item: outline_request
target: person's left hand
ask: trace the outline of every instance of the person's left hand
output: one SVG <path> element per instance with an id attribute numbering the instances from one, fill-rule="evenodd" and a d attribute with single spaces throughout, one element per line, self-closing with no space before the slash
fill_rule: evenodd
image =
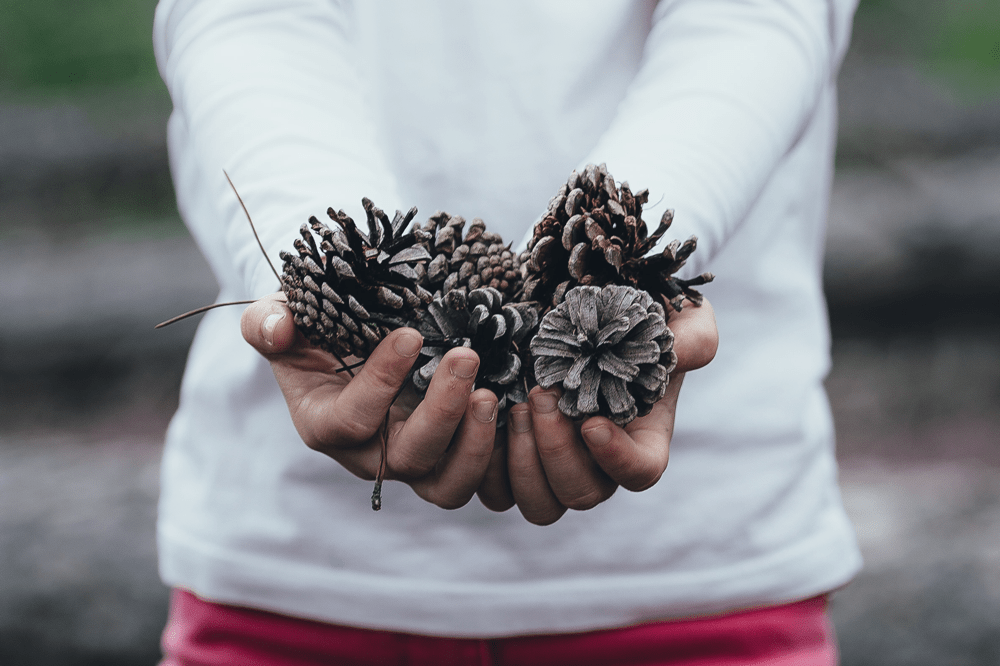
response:
<path id="1" fill-rule="evenodd" d="M 592 417 L 578 424 L 558 411 L 559 390 L 535 388 L 530 392 L 528 402 L 513 406 L 508 415 L 506 447 L 497 446 L 478 495 L 485 506 L 496 511 L 505 511 L 515 504 L 530 523 L 544 525 L 556 522 L 568 509 L 587 510 L 608 499 L 620 485 L 630 491 L 645 490 L 656 483 L 666 469 L 677 401 L 685 373 L 708 364 L 714 357 L 718 344 L 718 333 L 711 305 L 705 300 L 701 307 L 688 306 L 679 313 L 672 313 L 668 323 L 675 336 L 674 348 L 679 363 L 671 376 L 665 395 L 648 415 L 634 420 L 623 429 L 604 417 Z"/>

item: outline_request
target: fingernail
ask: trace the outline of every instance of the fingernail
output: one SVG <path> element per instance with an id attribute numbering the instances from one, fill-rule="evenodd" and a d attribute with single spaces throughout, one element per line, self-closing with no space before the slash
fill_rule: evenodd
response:
<path id="1" fill-rule="evenodd" d="M 451 365 L 451 371 L 453 375 L 462 379 L 469 379 L 475 376 L 478 368 L 478 361 L 474 359 L 456 359 Z"/>
<path id="2" fill-rule="evenodd" d="M 518 410 L 509 412 L 508 419 L 511 427 L 514 432 L 523 433 L 531 432 L 532 424 L 530 412 L 526 410 Z"/>
<path id="3" fill-rule="evenodd" d="M 417 355 L 422 347 L 422 339 L 415 335 L 409 334 L 398 336 L 394 343 L 394 349 L 403 357 L 409 358 Z"/>
<path id="4" fill-rule="evenodd" d="M 496 417 L 498 403 L 488 400 L 486 401 L 481 401 L 473 405 L 473 413 L 477 420 L 483 423 L 491 423 Z"/>
<path id="5" fill-rule="evenodd" d="M 285 314 L 275 313 L 266 317 L 261 328 L 262 335 L 265 341 L 268 346 L 273 346 L 274 332 L 279 322 L 280 322 L 285 318 Z"/>
<path id="6" fill-rule="evenodd" d="M 557 406 L 557 398 L 554 393 L 546 392 L 543 392 L 532 395 L 530 398 L 533 410 L 542 413 L 546 413 L 554 411 Z"/>
<path id="7" fill-rule="evenodd" d="M 612 436 L 610 429 L 605 425 L 599 425 L 580 432 L 590 444 L 603 445 L 608 443 Z"/>

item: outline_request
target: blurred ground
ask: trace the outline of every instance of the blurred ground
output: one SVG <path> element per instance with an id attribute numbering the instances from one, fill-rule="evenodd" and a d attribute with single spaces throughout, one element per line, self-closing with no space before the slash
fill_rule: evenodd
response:
<path id="1" fill-rule="evenodd" d="M 161 91 L 145 89 L 40 100 L 0 97 L 0 309 L 0 554 L 0 664 L 155 664 L 167 597 L 156 576 L 153 535 L 159 454 L 194 326 L 190 321 L 154 333 L 152 324 L 215 298 L 213 278 L 176 217 L 165 156 L 163 123 L 170 104 Z M 825 273 L 833 328 L 834 365 L 828 384 L 837 423 L 844 497 L 866 555 L 867 569 L 832 602 L 845 666 L 926 666 L 1000 664 L 1000 279 L 1000 95 L 965 96 L 907 60 L 862 26 L 842 74 L 841 138 Z M 881 2 L 866 3 L 909 27 L 926 19 L 928 2 Z M 947 65 L 950 51 L 943 46 L 933 62 Z"/>

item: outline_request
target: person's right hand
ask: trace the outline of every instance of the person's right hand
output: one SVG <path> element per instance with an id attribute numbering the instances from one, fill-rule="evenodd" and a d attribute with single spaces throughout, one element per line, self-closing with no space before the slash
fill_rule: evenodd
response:
<path id="1" fill-rule="evenodd" d="M 410 387 L 400 392 L 421 349 L 422 337 L 415 329 L 404 328 L 393 331 L 379 345 L 352 379 L 346 372 L 335 372 L 341 364 L 330 354 L 310 344 L 297 329 L 280 292 L 250 304 L 241 318 L 243 338 L 268 360 L 287 403 L 294 424 L 305 445 L 334 459 L 355 475 L 368 480 L 376 478 L 381 456 L 381 430 L 388 413 L 386 479 L 397 479 L 410 485 L 420 498 L 443 508 L 458 508 L 469 502 L 484 478 L 493 450 L 496 428 L 497 398 L 489 389 L 471 390 L 479 364 L 478 355 L 466 348 L 450 349 L 437 369 L 422 401 Z"/>
<path id="2" fill-rule="evenodd" d="M 677 361 L 665 394 L 648 415 L 636 419 L 623 428 L 599 415 L 576 422 L 561 413 L 556 406 L 561 393 L 556 389 L 544 390 L 537 386 L 530 392 L 528 402 L 512 406 L 508 415 L 506 454 L 498 446 L 478 494 L 483 504 L 494 511 L 505 511 L 516 503 L 524 518 L 534 524 L 547 525 L 560 519 L 568 509 L 589 510 L 611 497 L 619 486 L 635 492 L 645 490 L 659 481 L 667 466 L 678 398 L 685 372 L 700 368 L 712 361 L 718 348 L 718 329 L 711 305 L 706 298 L 700 307 L 685 307 L 682 311 L 671 313 L 668 323 L 675 336 L 674 345 Z"/>

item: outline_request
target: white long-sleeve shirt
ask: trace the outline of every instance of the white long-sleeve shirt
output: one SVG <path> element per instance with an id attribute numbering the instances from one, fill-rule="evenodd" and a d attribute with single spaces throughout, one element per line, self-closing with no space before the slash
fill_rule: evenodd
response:
<path id="1" fill-rule="evenodd" d="M 483 219 L 510 241 L 523 237 L 573 167 L 604 161 L 615 178 L 652 192 L 644 217 L 654 225 L 665 208 L 675 208 L 675 222 L 666 239 L 700 237 L 685 274 L 711 270 L 719 277 L 703 289 L 715 308 L 722 343 L 713 364 L 686 377 L 678 406 L 669 467 L 658 485 L 639 494 L 620 491 L 590 512 L 571 512 L 549 527 L 530 526 L 515 510 L 496 515 L 474 502 L 452 513 L 425 503 L 400 484 L 386 484 L 384 510 L 374 515 L 367 502 L 371 487 L 299 441 L 267 362 L 241 340 L 238 308 L 208 313 L 195 338 L 164 458 L 158 532 L 163 580 L 216 600 L 344 624 L 444 635 L 489 636 L 592 629 L 795 600 L 837 588 L 855 575 L 861 560 L 837 490 L 832 424 L 822 382 L 828 368 L 828 328 L 819 277 L 835 132 L 835 74 L 847 42 L 855 0 L 510 0 L 504 1 L 160 0 L 153 32 L 158 62 L 175 104 L 168 138 L 180 210 L 218 278 L 222 300 L 263 296 L 278 286 L 221 171 L 230 173 L 272 258 L 291 245 L 300 223 L 334 205 L 361 219 L 362 195 L 388 210 L 418 205 L 421 219 L 437 210 Z"/>

